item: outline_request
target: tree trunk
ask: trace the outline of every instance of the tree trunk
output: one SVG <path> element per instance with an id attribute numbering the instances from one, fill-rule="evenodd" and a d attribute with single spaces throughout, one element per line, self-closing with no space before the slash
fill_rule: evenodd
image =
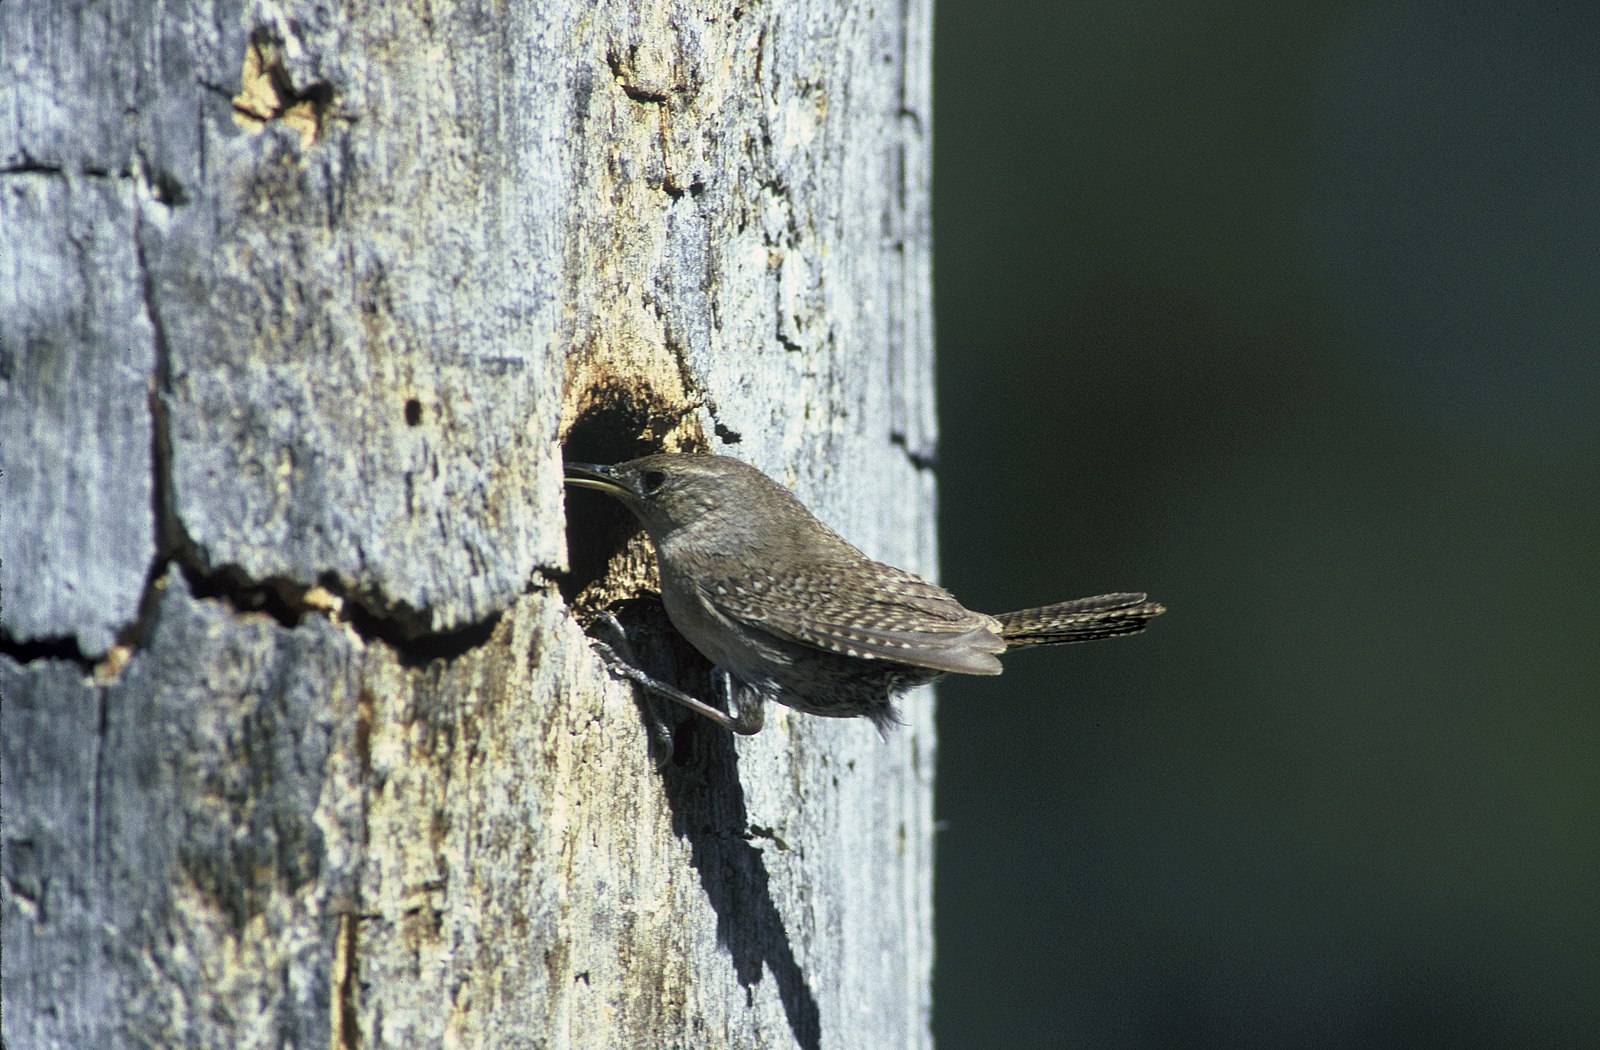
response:
<path id="1" fill-rule="evenodd" d="M 649 550 L 617 514 L 567 529 L 560 458 L 615 459 L 654 448 L 724 450 L 772 472 L 870 554 L 924 571 L 933 568 L 927 122 L 929 3 L 453 3 L 11 0 L 0 5 L 0 541 L 3 545 L 4 1036 L 6 1047 L 228 1046 L 921 1047 L 929 1044 L 932 719 L 925 695 L 904 705 L 908 724 L 881 741 L 870 725 L 771 711 L 765 732 L 747 740 L 684 721 L 660 770 L 634 688 L 605 674 L 571 610 L 649 593 Z M 692 679 L 700 669 L 679 643 L 659 647 Z"/>

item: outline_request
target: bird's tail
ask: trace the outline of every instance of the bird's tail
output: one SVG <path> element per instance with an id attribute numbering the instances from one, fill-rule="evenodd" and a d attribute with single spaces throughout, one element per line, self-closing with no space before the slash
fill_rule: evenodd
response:
<path id="1" fill-rule="evenodd" d="M 1002 626 L 1001 632 L 1008 649 L 1032 646 L 1080 642 L 1141 632 L 1149 620 L 1165 611 L 1162 605 L 1148 601 L 1143 593 L 1114 593 L 996 615 Z"/>

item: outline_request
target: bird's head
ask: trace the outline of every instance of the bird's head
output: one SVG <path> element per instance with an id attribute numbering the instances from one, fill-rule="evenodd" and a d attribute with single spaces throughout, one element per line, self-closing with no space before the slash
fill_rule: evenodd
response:
<path id="1" fill-rule="evenodd" d="M 719 538 L 715 546 L 767 542 L 815 520 L 790 491 L 748 464 L 723 456 L 667 453 L 644 457 L 612 466 L 571 462 L 565 465 L 566 484 L 603 492 L 622 502 L 640 521 L 658 546 L 680 532 Z"/>

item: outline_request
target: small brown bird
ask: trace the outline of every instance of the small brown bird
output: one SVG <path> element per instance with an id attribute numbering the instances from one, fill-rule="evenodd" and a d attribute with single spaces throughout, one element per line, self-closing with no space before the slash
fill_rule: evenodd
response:
<path id="1" fill-rule="evenodd" d="M 871 559 L 814 517 L 789 490 L 743 462 L 715 455 L 657 454 L 613 466 L 568 463 L 566 484 L 601 491 L 621 501 L 642 523 L 656 547 L 663 603 L 673 626 L 724 674 L 732 715 L 644 674 L 602 643 L 596 643 L 613 670 L 738 732 L 752 734 L 763 726 L 763 701 L 773 699 L 805 713 L 831 717 L 868 716 L 881 731 L 898 722 L 893 700 L 900 692 L 950 673 L 997 675 L 1003 670 L 997 655 L 1015 648 L 1083 641 L 1139 632 L 1165 609 L 1139 593 L 1109 594 L 993 616 L 967 610 L 947 591 L 911 573 Z"/>

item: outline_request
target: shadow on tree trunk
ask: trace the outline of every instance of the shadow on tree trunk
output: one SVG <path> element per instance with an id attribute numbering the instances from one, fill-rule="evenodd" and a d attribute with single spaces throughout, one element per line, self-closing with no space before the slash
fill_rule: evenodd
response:
<path id="1" fill-rule="evenodd" d="M 752 844 L 743 791 L 738 774 L 738 758 L 731 733 L 692 717 L 677 728 L 678 735 L 691 734 L 693 761 L 685 765 L 669 764 L 662 773 L 675 833 L 691 845 L 691 863 L 718 918 L 717 938 L 730 952 L 740 984 L 751 990 L 761 979 L 763 962 L 772 973 L 793 1035 L 801 1050 L 819 1050 L 821 1026 L 817 1002 L 793 950 L 783 920 L 772 897 L 762 849 Z"/>
<path id="2" fill-rule="evenodd" d="M 821 1025 L 818 1004 L 792 947 L 783 919 L 772 897 L 762 849 L 753 844 L 733 735 L 703 718 L 640 691 L 641 715 L 654 739 L 659 732 L 671 733 L 670 754 L 660 762 L 663 786 L 672 815 L 674 833 L 690 845 L 691 863 L 717 916 L 717 940 L 730 952 L 739 982 L 751 994 L 762 977 L 763 965 L 772 972 L 791 1031 L 800 1050 L 821 1050 Z M 673 631 L 658 600 L 640 598 L 614 607 L 645 670 L 702 698 L 714 697 L 710 665 Z"/>

